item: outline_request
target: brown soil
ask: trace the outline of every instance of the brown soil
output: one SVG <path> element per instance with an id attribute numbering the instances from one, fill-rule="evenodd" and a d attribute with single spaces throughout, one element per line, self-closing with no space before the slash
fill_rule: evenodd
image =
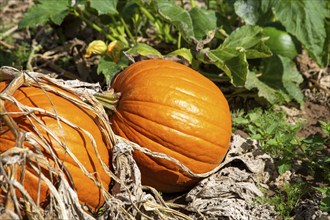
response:
<path id="1" fill-rule="evenodd" d="M 317 134 L 317 133 L 322 134 L 322 130 L 319 121 L 330 122 L 330 109 L 327 103 L 315 103 L 311 101 L 307 101 L 305 104 L 305 109 L 302 110 L 302 116 L 305 120 L 306 118 L 306 123 L 303 127 L 299 134 L 300 137 L 306 137 L 310 135 Z"/>

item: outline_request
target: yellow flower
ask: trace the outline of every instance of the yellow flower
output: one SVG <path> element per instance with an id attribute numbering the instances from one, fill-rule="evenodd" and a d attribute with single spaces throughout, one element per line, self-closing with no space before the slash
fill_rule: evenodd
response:
<path id="1" fill-rule="evenodd" d="M 105 42 L 101 40 L 95 40 L 91 42 L 88 46 L 86 50 L 85 57 L 88 58 L 92 55 L 95 54 L 100 55 L 104 54 L 107 50 L 107 46 Z"/>

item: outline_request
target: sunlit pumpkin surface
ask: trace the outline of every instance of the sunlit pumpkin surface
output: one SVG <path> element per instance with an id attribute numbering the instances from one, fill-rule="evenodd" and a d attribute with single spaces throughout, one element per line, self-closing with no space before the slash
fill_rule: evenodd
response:
<path id="1" fill-rule="evenodd" d="M 231 119 L 228 104 L 223 94 L 215 84 L 199 73 L 188 67 L 171 61 L 161 60 L 149 60 L 134 63 L 116 77 L 113 83 L 112 88 L 121 95 L 117 108 L 111 119 L 112 127 L 114 132 L 152 151 L 164 153 L 178 160 L 192 171 L 196 173 L 204 173 L 212 170 L 221 163 L 229 147 L 231 132 Z M 142 174 L 142 180 L 143 184 L 152 186 L 163 192 L 177 192 L 187 190 L 199 180 L 182 171 L 176 164 L 167 160 L 151 157 L 135 150 L 134 155 Z"/>
<path id="2" fill-rule="evenodd" d="M 77 191 L 79 200 L 83 203 L 88 205 L 91 209 L 95 210 L 103 204 L 104 199 L 99 188 L 81 170 L 71 157 L 68 155 L 60 144 L 50 133 L 51 131 L 62 142 L 66 145 L 89 172 L 102 183 L 107 191 L 110 184 L 110 177 L 107 175 L 97 157 L 91 139 L 83 131 L 75 128 L 62 121 L 60 123 L 56 118 L 48 116 L 41 112 L 35 112 L 38 119 L 46 125 L 50 132 L 46 132 L 38 123 L 34 118 L 30 118 L 46 142 L 51 146 L 53 151 L 69 172 Z M 56 114 L 90 133 L 96 142 L 97 149 L 104 163 L 108 166 L 110 165 L 110 156 L 111 146 L 103 140 L 103 136 L 100 130 L 100 121 L 94 113 L 82 107 L 80 107 L 52 92 L 47 92 L 47 96 L 40 88 L 34 87 L 22 87 L 14 93 L 15 100 L 27 106 L 40 108 Z M 40 181 L 40 194 L 38 196 L 39 176 L 27 165 L 23 178 L 17 178 L 23 183 L 24 187 L 36 202 L 38 198 L 42 205 L 49 194 L 49 189 L 45 182 Z M 15 145 L 15 138 L 7 126 L 1 121 L 0 132 L 0 154 Z M 37 134 L 31 123 L 25 115 L 19 113 L 11 115 L 19 126 L 20 130 Z M 8 112 L 22 112 L 15 105 L 6 100 L 5 107 Z M 46 150 L 39 145 L 37 147 L 50 162 L 55 167 L 50 151 Z M 42 171 L 45 176 L 50 177 L 48 169 L 43 167 Z M 7 86 L 6 82 L 0 82 L 0 92 Z M 72 97 L 77 98 L 73 95 L 57 87 L 56 89 Z M 24 146 L 36 152 L 34 147 L 26 142 Z M 53 176 L 53 181 L 56 186 L 56 177 Z"/>

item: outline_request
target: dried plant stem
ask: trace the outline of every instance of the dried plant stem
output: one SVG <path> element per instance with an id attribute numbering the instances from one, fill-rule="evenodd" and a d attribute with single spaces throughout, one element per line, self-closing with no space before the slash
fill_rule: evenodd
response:
<path id="1" fill-rule="evenodd" d="M 42 47 L 41 45 L 38 45 L 37 41 L 34 39 L 33 38 L 32 45 L 32 49 L 29 55 L 28 60 L 26 66 L 27 69 L 31 71 L 33 71 L 32 61 L 35 55 L 35 53 L 39 51 Z"/>
<path id="2" fill-rule="evenodd" d="M 1 40 L 6 37 L 10 35 L 15 32 L 18 28 L 18 25 L 16 25 L 14 26 L 5 32 L 1 34 L 0 39 Z"/>
<path id="3" fill-rule="evenodd" d="M 4 91 L 2 91 L 0 98 L 0 116 L 10 129 L 11 131 L 14 135 L 16 139 L 16 142 L 19 147 L 22 142 L 23 142 L 23 134 L 20 130 L 16 122 L 7 114 L 6 113 L 5 102 L 4 97 L 12 96 L 17 89 L 24 84 L 24 76 L 23 74 L 19 74 L 15 76 L 15 77 Z M 2 71 L 1 70 L 0 74 L 4 72 Z"/>

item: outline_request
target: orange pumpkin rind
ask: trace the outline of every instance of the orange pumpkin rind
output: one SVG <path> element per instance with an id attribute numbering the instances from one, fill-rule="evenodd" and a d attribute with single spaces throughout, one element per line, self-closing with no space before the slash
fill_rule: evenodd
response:
<path id="1" fill-rule="evenodd" d="M 77 201 L 76 208 L 81 209 L 79 203 L 84 204 L 93 212 L 102 206 L 105 200 L 109 196 L 108 192 L 111 180 L 111 149 L 114 142 L 111 129 L 107 124 L 107 116 L 101 111 L 102 107 L 90 96 L 86 95 L 82 98 L 82 94 L 76 95 L 73 90 L 57 83 L 55 80 L 38 73 L 27 74 L 6 69 L 1 69 L 0 78 L 7 82 L 0 82 L 0 123 L 0 153 L 3 166 L 0 193 L 0 202 L 9 208 L 22 199 L 28 202 L 33 210 L 38 210 L 37 207 L 52 204 L 57 206 L 63 215 L 58 215 L 66 219 L 67 209 L 61 199 L 57 187 L 62 186 L 65 190 L 61 192 L 72 202 Z M 85 100 L 90 101 L 88 105 Z"/>

